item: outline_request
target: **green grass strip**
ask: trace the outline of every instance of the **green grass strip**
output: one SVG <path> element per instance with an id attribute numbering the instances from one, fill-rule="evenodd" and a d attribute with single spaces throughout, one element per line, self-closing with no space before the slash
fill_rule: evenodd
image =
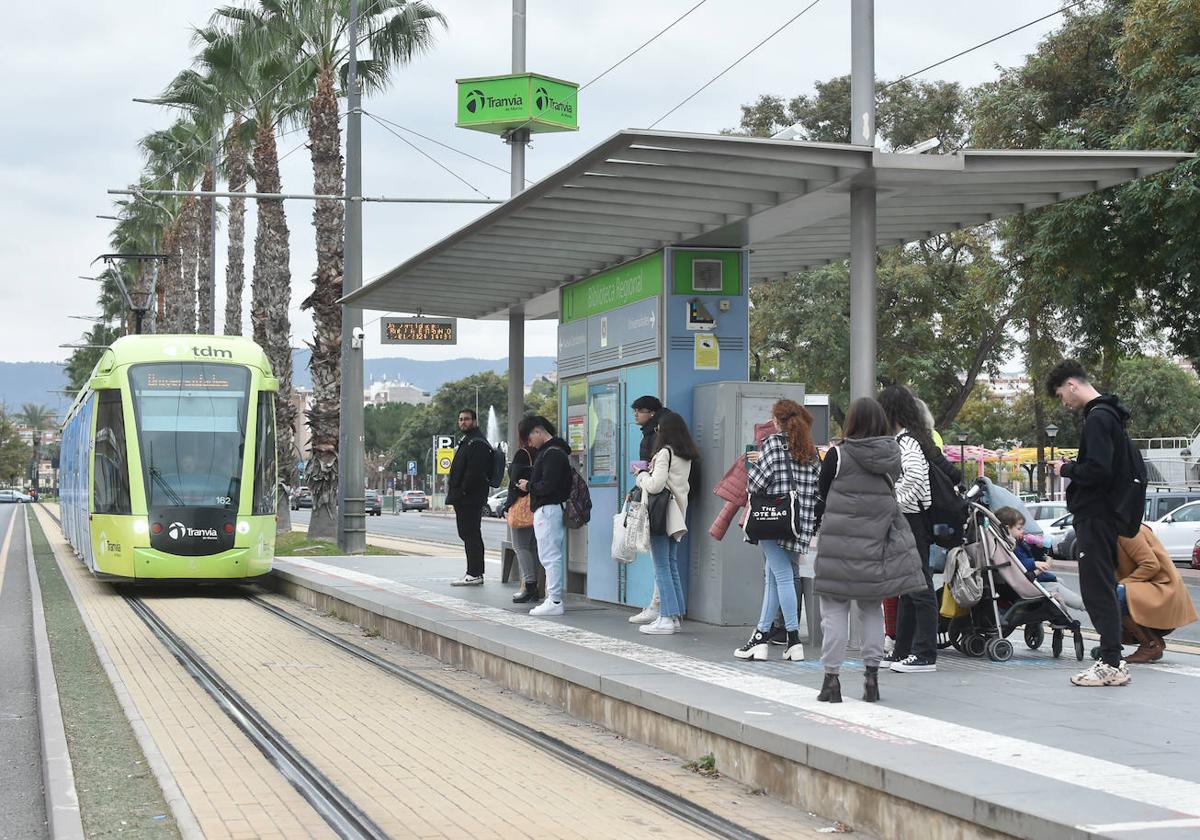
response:
<path id="1" fill-rule="evenodd" d="M 276 540 L 275 554 L 282 557 L 291 556 L 344 556 L 344 552 L 340 551 L 336 543 L 318 540 L 309 540 L 303 532 L 294 531 L 277 535 Z M 365 551 L 365 555 L 378 555 L 397 556 L 403 553 L 398 551 L 368 544 Z"/>
<path id="2" fill-rule="evenodd" d="M 132 838 L 136 840 L 180 837 L 177 826 L 102 665 L 36 515 L 28 518 L 37 571 L 42 591 L 46 621 L 56 679 L 85 833 L 88 838 Z"/>

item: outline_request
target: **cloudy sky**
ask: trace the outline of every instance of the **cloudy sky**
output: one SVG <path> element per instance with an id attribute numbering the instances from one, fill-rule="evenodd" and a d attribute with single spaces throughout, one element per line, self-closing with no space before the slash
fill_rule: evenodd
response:
<path id="1" fill-rule="evenodd" d="M 155 96 L 177 71 L 189 65 L 191 28 L 208 20 L 213 0 L 93 0 L 86 3 L 9 3 L 0 62 L 0 109 L 10 127 L 0 135 L 0 266 L 4 293 L 0 313 L 0 360 L 59 361 L 70 353 L 58 345 L 76 341 L 88 324 L 67 316 L 96 314 L 96 285 L 77 276 L 97 273 L 91 262 L 107 249 L 111 223 L 94 217 L 114 211 L 106 190 L 134 182 L 141 168 L 137 139 L 170 123 L 171 113 L 130 99 Z M 537 136 L 527 158 L 527 176 L 536 181 L 620 129 L 647 126 L 806 5 L 798 0 L 708 0 L 681 24 L 580 95 L 580 132 Z M 363 103 L 366 110 L 508 169 L 508 149 L 494 136 L 455 129 L 455 78 L 508 72 L 510 61 L 510 0 L 431 0 L 449 21 L 434 50 L 398 74 L 390 90 Z M 849 72 L 849 0 L 825 0 L 658 127 L 669 130 L 712 132 L 737 125 L 740 106 L 765 92 L 789 96 L 810 91 L 814 81 Z M 588 3 L 528 0 L 528 69 L 585 83 L 687 10 L 698 0 L 602 0 Z M 1052 11 L 1062 4 L 1055 0 L 949 3 L 926 0 L 879 0 L 876 4 L 876 75 L 893 79 Z M 483 213 L 484 206 L 366 204 L 364 211 L 364 267 L 369 280 Z M 373 122 L 364 119 L 364 194 L 396 196 L 469 197 L 477 194 Z M 1059 24 L 1057 16 L 928 73 L 970 85 L 996 77 L 996 67 L 1018 64 L 1043 34 Z M 299 346 L 311 332 L 311 319 L 298 306 L 309 292 L 315 264 L 310 204 L 294 200 L 286 204 L 291 236 L 293 342 Z M 503 357 L 508 347 L 504 323 L 459 324 L 470 340 L 445 348 L 379 347 L 377 324 L 368 326 L 367 356 Z M 428 152 L 488 197 L 507 196 L 508 175 L 410 136 Z M 280 140 L 284 192 L 312 192 L 312 172 L 300 132 Z M 526 350 L 531 355 L 554 355 L 553 324 L 529 323 Z M 252 252 L 253 213 L 247 213 L 247 271 Z M 224 230 L 218 241 L 218 278 L 224 278 Z M 224 310 L 223 289 L 218 288 L 218 313 Z"/>

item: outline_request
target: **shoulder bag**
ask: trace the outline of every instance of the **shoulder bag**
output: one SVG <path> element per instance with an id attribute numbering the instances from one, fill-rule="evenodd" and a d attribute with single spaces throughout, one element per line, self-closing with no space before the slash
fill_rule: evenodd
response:
<path id="1" fill-rule="evenodd" d="M 649 533 L 653 535 L 668 535 L 668 517 L 669 505 L 673 503 L 673 498 L 668 484 L 663 490 L 657 493 L 643 493 L 644 502 L 648 511 L 649 527 Z M 668 483 L 673 452 L 667 447 L 668 455 Z"/>
<path id="2" fill-rule="evenodd" d="M 506 512 L 507 523 L 512 528 L 528 528 L 533 527 L 533 518 L 529 492 L 520 496 Z M 532 464 L 532 454 L 525 450 L 526 454 Z"/>
<path id="3" fill-rule="evenodd" d="M 765 540 L 791 540 L 799 538 L 800 510 L 800 500 L 793 473 L 792 456 L 789 451 L 785 458 L 788 476 L 789 491 L 783 494 L 765 493 L 750 493 L 747 512 L 743 527 L 748 541 L 757 542 Z"/>

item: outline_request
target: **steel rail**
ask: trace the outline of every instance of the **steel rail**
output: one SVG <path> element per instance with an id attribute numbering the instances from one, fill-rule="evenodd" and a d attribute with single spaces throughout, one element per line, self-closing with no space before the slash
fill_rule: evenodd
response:
<path id="1" fill-rule="evenodd" d="M 261 608 L 340 649 L 379 668 L 411 685 L 469 713 L 548 754 L 571 767 L 651 804 L 671 815 L 716 837 L 732 840 L 765 840 L 764 836 L 731 821 L 676 794 L 574 747 L 561 740 L 513 719 L 310 623 L 254 595 L 247 595 L 247 599 Z"/>

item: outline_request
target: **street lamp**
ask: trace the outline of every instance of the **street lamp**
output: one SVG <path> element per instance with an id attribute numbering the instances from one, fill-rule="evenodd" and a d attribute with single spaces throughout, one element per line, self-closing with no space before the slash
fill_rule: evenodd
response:
<path id="1" fill-rule="evenodd" d="M 1050 443 L 1051 450 L 1050 463 L 1051 493 L 1052 499 L 1056 494 L 1056 475 L 1057 471 L 1054 466 L 1055 456 L 1055 444 L 1058 431 L 1058 427 L 1051 423 L 1044 430 L 1047 437 Z"/>
<path id="2" fill-rule="evenodd" d="M 968 440 L 968 434 L 964 431 L 960 431 L 957 436 L 960 449 L 960 469 L 963 469 L 963 465 L 965 464 L 965 445 Z"/>

